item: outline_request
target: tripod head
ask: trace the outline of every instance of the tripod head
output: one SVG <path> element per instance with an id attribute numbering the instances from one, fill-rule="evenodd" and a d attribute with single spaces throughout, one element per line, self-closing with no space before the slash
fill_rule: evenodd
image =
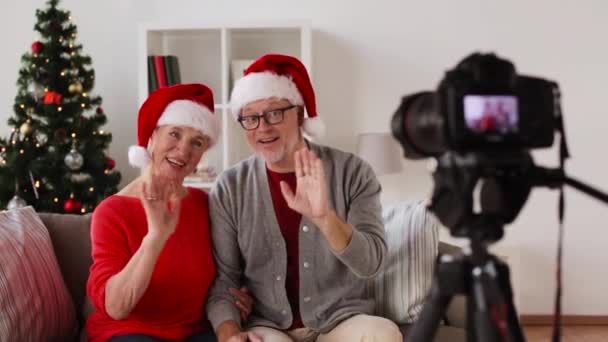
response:
<path id="1" fill-rule="evenodd" d="M 528 198 L 532 185 L 528 180 L 535 167 L 529 152 L 522 150 L 505 150 L 491 153 L 477 152 L 466 153 L 448 152 L 437 159 L 433 176 L 435 184 L 432 197 L 430 209 L 435 214 L 442 224 L 450 229 L 451 235 L 458 237 L 464 237 L 482 241 L 495 242 L 502 238 L 504 231 L 504 225 L 512 222 L 517 216 Z"/>

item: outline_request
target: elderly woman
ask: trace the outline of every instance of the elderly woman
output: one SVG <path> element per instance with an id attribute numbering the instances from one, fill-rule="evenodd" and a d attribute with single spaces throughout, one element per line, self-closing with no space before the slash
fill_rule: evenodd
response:
<path id="1" fill-rule="evenodd" d="M 96 309 L 86 323 L 89 341 L 216 341 L 215 337 L 204 314 L 204 308 L 207 292 L 216 274 L 210 243 L 207 193 L 200 190 L 181 186 L 184 178 L 193 171 L 204 153 L 216 143 L 220 129 L 219 120 L 214 113 L 213 95 L 209 88 L 201 84 L 189 84 L 160 89 L 152 93 L 142 106 L 138 115 L 138 146 L 132 146 L 129 151 L 130 164 L 143 168 L 142 175 L 129 184 L 121 191 L 103 201 L 93 213 L 91 232 L 93 261 L 87 286 L 87 292 Z M 233 292 L 237 305 L 245 316 L 251 311 L 251 300 L 244 289 Z"/>

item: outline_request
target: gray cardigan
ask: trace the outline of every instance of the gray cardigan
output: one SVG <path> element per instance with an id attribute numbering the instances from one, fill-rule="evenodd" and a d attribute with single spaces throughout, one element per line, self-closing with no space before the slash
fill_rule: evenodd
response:
<path id="1" fill-rule="evenodd" d="M 240 324 L 240 317 L 228 288 L 246 286 L 255 300 L 253 311 L 245 326 L 266 326 L 284 330 L 290 326 L 293 320 L 285 286 L 287 254 L 286 247 L 275 214 L 267 178 L 265 160 L 254 156 L 225 171 L 210 194 L 209 202 L 213 248 L 217 271 L 217 277 L 209 292 L 206 307 L 208 317 L 215 330 L 225 320 L 233 320 Z M 330 202 L 337 214 L 354 227 L 352 238 L 345 250 L 338 253 L 332 250 L 320 231 L 307 217 L 302 217 L 299 232 L 300 311 L 304 325 L 323 333 L 327 332 L 341 321 L 357 313 L 374 314 L 374 301 L 368 290 L 368 280 L 381 270 L 386 252 L 379 196 L 381 188 L 370 166 L 352 154 L 309 143 L 310 147 L 323 162 L 329 189 Z"/>

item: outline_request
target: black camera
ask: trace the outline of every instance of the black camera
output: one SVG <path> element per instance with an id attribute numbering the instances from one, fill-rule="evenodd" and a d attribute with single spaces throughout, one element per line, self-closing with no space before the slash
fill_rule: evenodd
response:
<path id="1" fill-rule="evenodd" d="M 509 149 L 522 149 L 549 147 L 553 144 L 556 121 L 555 115 L 557 83 L 539 78 L 518 75 L 512 63 L 493 54 L 474 53 L 464 59 L 453 69 L 448 71 L 435 92 L 426 91 L 405 96 L 391 121 L 393 134 L 403 147 L 407 158 L 416 159 L 440 155 L 448 150 L 464 152 L 469 151 L 493 151 Z"/>
<path id="2" fill-rule="evenodd" d="M 406 158 L 415 159 L 435 157 L 437 162 L 433 171 L 434 187 L 430 209 L 454 236 L 467 237 L 474 235 L 485 241 L 497 241 L 503 236 L 503 225 L 513 222 L 525 203 L 532 187 L 544 183 L 547 175 L 534 165 L 529 149 L 553 146 L 555 132 L 563 129 L 558 85 L 552 81 L 528 76 L 518 75 L 512 63 L 493 54 L 473 53 L 465 58 L 452 70 L 447 71 L 435 92 L 426 91 L 404 96 L 391 122 L 393 136 L 401 143 Z"/>

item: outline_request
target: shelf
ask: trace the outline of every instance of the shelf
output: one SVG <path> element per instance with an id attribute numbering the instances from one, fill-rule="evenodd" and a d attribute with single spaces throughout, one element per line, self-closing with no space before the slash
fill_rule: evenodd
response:
<path id="1" fill-rule="evenodd" d="M 228 162 L 230 166 L 236 163 L 249 157 L 252 153 L 251 149 L 247 142 L 245 138 L 244 130 L 236 120 L 234 120 L 233 116 L 229 113 L 228 122 L 228 128 L 226 133 L 227 139 L 229 139 L 232 147 L 228 154 Z"/>
<path id="2" fill-rule="evenodd" d="M 217 143 L 207 151 L 203 155 L 198 165 L 197 169 L 201 169 L 205 167 L 212 167 L 218 174 L 222 172 L 225 166 L 224 163 L 223 150 L 226 143 L 227 135 L 221 130 Z M 223 125 L 222 122 L 226 119 L 223 111 L 216 109 L 215 114 L 220 120 L 220 129 Z"/>
<path id="3" fill-rule="evenodd" d="M 173 55 L 177 56 L 181 73 L 182 83 L 203 83 L 210 87 L 214 94 L 221 94 L 222 76 L 219 66 L 222 58 L 221 53 L 221 29 L 203 29 L 199 30 L 193 29 L 187 30 L 177 30 L 149 31 L 147 38 L 147 55 Z"/>

